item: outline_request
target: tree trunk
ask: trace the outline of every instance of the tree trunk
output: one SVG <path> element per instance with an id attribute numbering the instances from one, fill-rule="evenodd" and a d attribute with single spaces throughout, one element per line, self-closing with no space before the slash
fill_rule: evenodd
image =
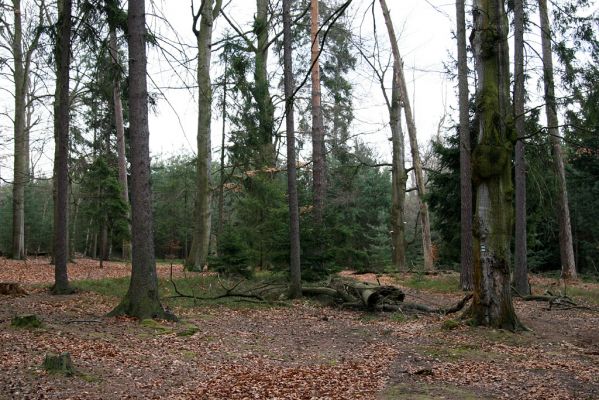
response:
<path id="1" fill-rule="evenodd" d="M 217 240 L 221 240 L 224 224 L 224 196 L 225 174 L 225 155 L 226 133 L 227 107 L 227 85 L 228 57 L 228 53 L 224 52 L 224 79 L 223 86 L 222 109 L 221 111 L 223 120 L 222 124 L 220 158 L 220 179 L 218 203 L 218 229 Z"/>
<path id="2" fill-rule="evenodd" d="M 326 193 L 326 170 L 324 133 L 321 104 L 321 95 L 320 72 L 318 56 L 319 52 L 318 32 L 319 28 L 319 0 L 311 0 L 311 75 L 312 91 L 311 95 L 312 115 L 312 139 L 313 195 L 313 209 L 314 223 L 318 226 L 322 225 L 324 213 L 324 205 Z"/>
<path id="3" fill-rule="evenodd" d="M 261 153 L 257 162 L 256 168 L 266 167 L 275 165 L 275 150 L 272 141 L 274 129 L 274 108 L 270 94 L 267 68 L 268 64 L 269 36 L 268 37 L 269 17 L 268 13 L 269 0 L 256 0 L 257 10 L 254 23 L 254 31 L 257 37 L 257 46 L 255 50 L 255 70 L 254 74 L 255 86 L 255 90 L 254 97 L 258 106 L 259 127 L 261 138 Z"/>
<path id="4" fill-rule="evenodd" d="M 211 119 L 212 97 L 210 70 L 212 31 L 214 18 L 220 10 L 221 0 L 217 0 L 214 11 L 212 7 L 212 1 L 205 1 L 202 8 L 194 18 L 195 23 L 200 18 L 200 26 L 198 31 L 194 23 L 194 32 L 196 34 L 198 50 L 198 67 L 197 71 L 198 89 L 198 121 L 197 142 L 198 148 L 196 170 L 196 178 L 195 221 L 191 249 L 185 264 L 189 270 L 201 270 L 206 263 L 209 250 L 211 227 L 212 182 L 211 177 Z"/>
<path id="5" fill-rule="evenodd" d="M 526 197 L 526 168 L 524 139 L 525 135 L 525 116 L 524 112 L 525 100 L 524 53 L 524 6 L 525 0 L 514 0 L 514 100 L 513 104 L 514 116 L 514 125 L 518 139 L 515 148 L 515 210 L 514 281 L 514 285 L 517 291 L 523 295 L 531 294 L 528 282 L 527 255 Z"/>
<path id="6" fill-rule="evenodd" d="M 428 207 L 425 201 L 426 191 L 423 173 L 418 146 L 416 127 L 410 102 L 408 96 L 407 87 L 403 70 L 403 64 L 397 43 L 397 39 L 394 30 L 389 11 L 385 0 L 380 0 L 380 4 L 382 9 L 390 41 L 394 59 L 394 63 L 397 67 L 399 78 L 399 82 L 400 96 L 402 101 L 407 124 L 409 138 L 417 189 L 419 198 L 422 233 L 424 264 L 425 270 L 429 271 L 433 269 L 433 258 Z"/>
<path id="7" fill-rule="evenodd" d="M 150 318 L 175 318 L 172 314 L 165 311 L 160 303 L 154 249 L 150 172 L 147 79 L 146 75 L 145 6 L 145 0 L 129 0 L 128 10 L 129 48 L 129 98 L 130 120 L 131 170 L 131 205 L 132 227 L 132 271 L 129 289 L 123 300 L 109 315 L 127 314 L 141 319 Z"/>
<path id="8" fill-rule="evenodd" d="M 475 288 L 473 305 L 471 310 L 473 319 L 479 324 L 512 330 L 521 329 L 521 325 L 516 315 L 512 304 L 510 274 L 510 243 L 512 228 L 512 196 L 511 161 L 514 139 L 510 130 L 511 113 L 509 95 L 509 74 L 508 23 L 504 7 L 504 0 L 475 0 L 473 12 L 474 18 L 473 50 L 476 58 L 477 84 L 478 142 L 472 155 L 476 198 L 475 215 L 473 226 L 473 259 Z"/>
<path id="9" fill-rule="evenodd" d="M 14 0 L 14 30 L 13 45 L 15 96 L 14 133 L 14 163 L 13 194 L 13 220 L 12 243 L 12 258 L 22 260 L 26 258 L 25 249 L 24 204 L 25 200 L 24 191 L 27 180 L 27 157 L 26 153 L 27 149 L 25 128 L 25 124 L 27 83 L 27 71 L 25 71 L 22 44 L 22 19 L 21 4 L 20 0 Z"/>
<path id="10" fill-rule="evenodd" d="M 113 25 L 110 29 L 109 48 L 114 69 L 113 84 L 113 97 L 114 111 L 117 145 L 118 174 L 119 182 L 121 186 L 121 198 L 124 203 L 129 205 L 128 185 L 126 152 L 124 128 L 123 109 L 121 97 L 120 76 L 120 66 L 118 58 L 118 54 L 116 29 Z M 129 238 L 123 240 L 122 258 L 129 261 L 131 254 L 131 244 Z M 127 236 L 130 237 L 131 233 L 131 227 L 129 222 L 127 225 Z"/>
<path id="11" fill-rule="evenodd" d="M 473 290 L 472 242 L 472 183 L 469 105 L 468 74 L 465 17 L 465 0 L 456 0 L 457 37 L 458 71 L 459 111 L 460 164 L 460 182 L 461 216 L 460 220 L 461 244 L 461 264 L 460 285 L 463 290 Z"/>
<path id="12" fill-rule="evenodd" d="M 393 85 L 390 112 L 390 122 L 392 138 L 392 207 L 391 212 L 392 244 L 392 260 L 396 271 L 401 271 L 405 269 L 406 263 L 405 220 L 404 210 L 407 175 L 405 169 L 404 137 L 401 124 L 401 98 L 399 86 L 399 72 L 394 64 Z"/>
<path id="13" fill-rule="evenodd" d="M 54 183 L 55 193 L 54 216 L 54 238 L 53 255 L 55 267 L 55 283 L 51 291 L 55 294 L 64 294 L 72 292 L 69 284 L 67 270 L 68 254 L 68 165 L 69 143 L 69 126 L 70 122 L 69 109 L 69 84 L 71 23 L 72 0 L 62 0 L 59 4 L 58 28 L 55 53 L 57 76 L 55 94 L 54 117 L 55 153 L 54 168 Z"/>
<path id="14" fill-rule="evenodd" d="M 569 207 L 564 163 L 558 126 L 557 107 L 554 90 L 553 67 L 551 44 L 551 30 L 550 28 L 546 0 L 539 0 L 539 7 L 543 63 L 545 99 L 545 107 L 548 129 L 552 151 L 554 167 L 558 183 L 558 211 L 560 251 L 562 267 L 562 277 L 565 279 L 575 279 L 577 275 L 575 264 L 573 246 Z"/>
<path id="15" fill-rule="evenodd" d="M 301 297 L 302 292 L 301 277 L 299 211 L 297 187 L 294 112 L 294 103 L 293 94 L 294 90 L 292 56 L 292 39 L 290 10 L 291 6 L 291 0 L 283 0 L 284 60 L 284 84 L 286 104 L 285 108 L 286 124 L 287 149 L 288 200 L 290 224 L 289 228 L 290 240 L 290 287 L 289 294 L 290 298 L 296 298 Z"/>

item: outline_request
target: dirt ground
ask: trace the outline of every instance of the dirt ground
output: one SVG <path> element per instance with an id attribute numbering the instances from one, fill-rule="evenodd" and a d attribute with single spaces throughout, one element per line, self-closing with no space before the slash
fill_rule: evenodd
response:
<path id="1" fill-rule="evenodd" d="M 547 303 L 515 301 L 517 313 L 531 332 L 515 333 L 446 322 L 458 316 L 410 316 L 399 313 L 382 315 L 324 307 L 307 300 L 297 301 L 288 306 L 262 307 L 199 306 L 194 308 L 173 306 L 181 322 L 150 324 L 124 318 L 108 318 L 103 316 L 117 304 L 118 299 L 88 291 L 68 296 L 51 296 L 43 286 L 52 282 L 53 271 L 46 261 L 17 262 L 0 259 L 0 282 L 19 282 L 30 294 L 22 296 L 0 296 L 0 399 L 494 399 L 599 399 L 599 299 L 592 297 L 599 293 L 599 284 L 577 283 L 571 287 L 577 293 L 592 294 L 574 298 L 578 304 L 587 304 L 589 309 L 548 309 Z M 405 274 L 398 277 L 378 277 L 386 283 L 394 283 L 404 288 L 407 300 L 436 306 L 455 304 L 463 293 L 409 288 L 401 284 L 412 277 Z M 70 266 L 71 280 L 128 276 L 128 265 L 108 262 L 101 271 L 95 262 L 89 261 Z M 45 354 L 69 352 L 78 371 L 72 378 L 47 373 L 41 367 Z M 41 329 L 20 329 L 11 326 L 11 318 L 25 314 L 37 314 L 45 322 Z M 533 287 L 551 286 L 551 279 L 533 277 Z M 168 276 L 171 268 L 159 265 L 160 276 Z M 377 282 L 374 275 L 360 275 L 359 279 Z"/>

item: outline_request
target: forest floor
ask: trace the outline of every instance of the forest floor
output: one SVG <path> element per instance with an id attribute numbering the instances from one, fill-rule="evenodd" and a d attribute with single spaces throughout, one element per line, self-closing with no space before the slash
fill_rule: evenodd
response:
<path id="1" fill-rule="evenodd" d="M 45 259 L 16 262 L 0 258 L 0 282 L 18 282 L 29 294 L 0 297 L 0 399 L 412 399 L 599 399 L 599 284 L 581 281 L 569 284 L 567 292 L 582 308 L 549 308 L 546 302 L 514 300 L 518 316 L 531 331 L 519 333 L 476 327 L 459 322 L 459 315 L 406 315 L 399 313 L 374 314 L 323 306 L 311 300 L 266 305 L 249 303 L 163 300 L 182 320 L 172 323 L 105 317 L 126 290 L 129 265 L 111 262 L 100 269 L 96 261 L 80 260 L 69 267 L 70 278 L 80 292 L 67 296 L 51 296 L 47 289 L 53 280 L 53 269 Z M 451 272 L 430 276 L 405 274 L 377 277 L 384 284 L 392 283 L 405 289 L 406 300 L 436 306 L 454 305 L 464 294 L 456 289 L 459 275 Z M 45 354 L 69 352 L 78 373 L 71 377 L 46 373 L 41 367 Z M 197 295 L 220 289 L 213 274 L 198 274 L 192 278 Z M 11 326 L 12 317 L 25 314 L 37 314 L 44 323 L 40 329 L 24 329 Z M 556 279 L 536 276 L 530 277 L 535 293 L 564 290 Z M 173 294 L 169 279 L 170 265 L 158 265 L 163 295 Z M 189 290 L 181 266 L 174 266 L 174 276 L 181 290 Z M 377 282 L 376 275 L 351 275 L 356 279 Z"/>

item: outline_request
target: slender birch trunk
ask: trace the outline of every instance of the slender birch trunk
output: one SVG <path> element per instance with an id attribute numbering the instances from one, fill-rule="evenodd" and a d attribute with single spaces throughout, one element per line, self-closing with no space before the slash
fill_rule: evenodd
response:
<path id="1" fill-rule="evenodd" d="M 424 177 L 418 146 L 416 127 L 410 102 L 408 96 L 407 87 L 403 70 L 403 64 L 397 43 L 397 39 L 394 30 L 389 11 L 385 0 L 380 0 L 380 4 L 382 9 L 392 49 L 394 60 L 399 76 L 399 88 L 404 110 L 404 114 L 406 119 L 413 163 L 414 172 L 418 194 L 420 207 L 420 215 L 422 230 L 424 265 L 425 270 L 429 271 L 434 268 L 433 262 L 432 243 L 430 231 L 430 222 L 428 208 L 425 200 L 426 192 Z"/>
<path id="2" fill-rule="evenodd" d="M 562 152 L 560 135 L 558 127 L 559 125 L 555 95 L 553 72 L 553 65 L 551 45 L 551 30 L 549 22 L 546 0 L 539 0 L 539 7 L 544 78 L 545 102 L 545 108 L 555 171 L 558 185 L 558 204 L 559 238 L 562 269 L 562 278 L 567 279 L 576 279 L 577 275 L 574 256 L 568 197 L 563 156 Z"/>

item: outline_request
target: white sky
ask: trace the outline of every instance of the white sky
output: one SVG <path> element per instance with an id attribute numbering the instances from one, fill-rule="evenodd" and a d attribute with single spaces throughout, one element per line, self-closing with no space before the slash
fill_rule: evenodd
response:
<path id="1" fill-rule="evenodd" d="M 447 104 L 455 104 L 452 83 L 448 83 L 442 73 L 444 61 L 448 61 L 448 51 L 454 51 L 455 43 L 452 39 L 453 17 L 455 6 L 453 2 L 416 0 L 412 1 L 388 0 L 388 4 L 397 33 L 400 37 L 399 43 L 404 63 L 410 92 L 415 94 L 414 105 L 421 148 L 437 130 L 437 126 Z M 163 90 L 171 105 L 164 101 L 159 102 L 159 111 L 150 118 L 151 148 L 152 154 L 174 155 L 183 152 L 195 151 L 195 140 L 197 107 L 196 98 L 185 90 Z M 382 158 L 389 158 L 390 152 L 389 135 L 387 127 L 389 117 L 378 81 L 371 80 L 370 67 L 360 59 L 358 51 L 354 54 L 358 59 L 358 71 L 352 80 L 355 85 L 354 92 L 355 121 L 353 127 L 354 133 L 362 132 L 361 139 L 375 147 Z M 190 2 L 186 0 L 163 0 L 162 5 L 166 16 L 193 52 L 195 39 L 191 30 Z M 233 0 L 225 12 L 243 28 L 249 29 L 255 9 L 255 2 L 250 0 Z M 363 33 L 372 30 L 372 12 L 364 13 L 371 1 L 355 0 L 347 12 L 357 26 L 364 17 Z M 177 79 L 171 79 L 158 72 L 168 70 L 168 65 L 162 61 L 148 66 L 154 78 L 166 82 L 164 86 L 181 86 Z M 387 48 L 389 43 L 378 1 L 375 1 L 375 10 L 381 46 Z M 218 151 L 222 121 L 218 112 L 213 112 L 212 138 L 213 150 Z M 218 17 L 213 38 L 218 40 L 228 26 L 224 18 Z M 271 88 L 271 94 L 275 94 L 277 88 Z M 270 60 L 274 62 L 275 56 L 271 55 Z M 218 57 L 213 54 L 213 62 Z M 164 29 L 163 34 L 170 34 Z M 216 75 L 213 71 L 213 82 Z"/>

